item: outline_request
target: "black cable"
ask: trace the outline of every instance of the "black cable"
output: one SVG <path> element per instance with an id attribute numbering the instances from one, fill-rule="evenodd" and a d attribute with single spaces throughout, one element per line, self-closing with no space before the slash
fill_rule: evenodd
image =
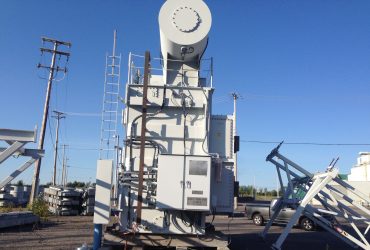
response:
<path id="1" fill-rule="evenodd" d="M 232 239 L 230 233 L 230 224 L 232 220 L 233 222 L 234 217 L 234 213 L 232 213 L 232 218 L 229 220 L 228 225 L 228 245 L 226 246 L 230 246 L 230 245 L 232 241 Z"/>
<path id="2" fill-rule="evenodd" d="M 284 140 L 284 144 L 291 145 L 304 145 L 323 146 L 370 146 L 370 143 L 325 143 L 307 142 L 285 142 Z M 250 143 L 269 144 L 277 144 L 282 142 L 280 141 L 268 141 L 250 140 L 240 140 L 241 142 L 246 143 Z"/>
<path id="3" fill-rule="evenodd" d="M 160 111 L 162 111 L 165 105 L 166 91 L 166 86 L 168 85 L 164 84 L 163 93 L 162 105 L 161 106 Z"/>
<path id="4" fill-rule="evenodd" d="M 183 179 L 185 176 L 186 160 L 186 116 L 187 118 L 185 103 L 185 99 L 184 94 L 185 93 L 181 92 L 182 101 L 182 105 L 184 120 L 183 133 Z M 185 197 L 185 188 L 183 188 L 183 197 Z M 183 181 L 183 185 L 185 185 L 184 180 L 184 178 Z M 184 201 L 183 199 L 183 204 L 182 204 L 184 207 Z"/>

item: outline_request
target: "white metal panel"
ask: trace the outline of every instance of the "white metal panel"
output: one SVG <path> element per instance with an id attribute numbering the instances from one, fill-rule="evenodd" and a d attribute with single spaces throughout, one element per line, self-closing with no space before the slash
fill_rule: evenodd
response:
<path id="1" fill-rule="evenodd" d="M 94 224 L 108 224 L 110 215 L 111 197 L 112 184 L 113 170 L 113 160 L 98 160 L 97 163 L 96 191 L 95 197 L 94 218 Z"/>
<path id="2" fill-rule="evenodd" d="M 164 80 L 162 75 L 150 75 L 149 82 L 150 85 L 164 85 Z"/>
<path id="3" fill-rule="evenodd" d="M 234 208 L 234 181 L 233 162 L 221 162 L 220 166 L 212 166 L 211 187 L 212 192 L 211 195 L 212 200 L 211 203 L 212 209 L 214 209 L 220 213 L 232 213 Z"/>
<path id="4" fill-rule="evenodd" d="M 183 209 L 183 190 L 184 176 L 183 172 L 184 166 L 184 160 L 183 156 L 177 155 L 160 155 L 158 161 L 157 199 L 157 207 L 161 209 Z"/>
<path id="5" fill-rule="evenodd" d="M 211 168 L 210 170 L 211 162 L 211 158 L 208 156 L 186 156 L 185 182 L 184 203 L 184 210 L 193 210 L 210 211 L 210 184 Z"/>
<path id="6" fill-rule="evenodd" d="M 231 117 L 224 115 L 211 115 L 210 138 L 210 153 L 219 153 L 220 157 L 229 159 L 233 158 L 233 121 Z"/>
<path id="7" fill-rule="evenodd" d="M 153 120 L 149 122 L 148 121 L 147 125 L 150 129 L 151 130 L 147 129 L 146 136 L 148 137 L 150 136 L 156 138 L 163 138 L 164 136 L 168 138 L 174 138 L 183 139 L 184 135 L 183 131 L 185 126 L 181 125 L 176 125 L 166 124 L 162 122 Z M 204 124 L 199 125 L 201 126 L 188 126 L 187 124 L 185 131 L 186 138 L 195 139 L 203 139 L 205 136 L 205 131 Z M 140 137 L 140 132 L 139 135 Z"/>

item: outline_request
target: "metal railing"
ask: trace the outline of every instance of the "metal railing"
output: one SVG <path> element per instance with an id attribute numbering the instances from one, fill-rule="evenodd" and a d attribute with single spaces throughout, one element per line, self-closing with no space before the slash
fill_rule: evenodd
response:
<path id="1" fill-rule="evenodd" d="M 213 87 L 213 57 L 209 58 L 205 58 L 200 60 L 200 64 L 199 69 L 175 69 L 167 68 L 166 71 L 177 72 L 178 75 L 185 74 L 188 72 L 198 72 L 198 78 L 199 80 L 198 85 L 201 86 L 200 79 L 205 79 L 205 84 L 202 85 L 202 87 Z M 128 62 L 128 74 L 127 79 L 129 84 L 142 84 L 143 80 L 144 60 L 144 56 L 136 54 L 130 52 Z M 164 62 L 163 58 L 151 58 L 151 62 L 150 69 L 151 75 L 162 75 L 164 71 L 163 62 Z M 185 62 L 181 60 L 177 60 L 167 59 L 168 61 L 179 62 Z"/>

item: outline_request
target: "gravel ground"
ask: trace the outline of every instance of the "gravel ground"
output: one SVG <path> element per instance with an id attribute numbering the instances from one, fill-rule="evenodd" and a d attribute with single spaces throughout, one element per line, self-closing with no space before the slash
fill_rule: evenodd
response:
<path id="1" fill-rule="evenodd" d="M 0 249 L 75 249 L 85 243 L 92 246 L 93 225 L 91 216 L 74 216 L 70 217 L 50 217 L 48 221 L 43 223 L 39 227 L 25 226 L 0 231 Z M 284 228 L 284 225 L 273 225 L 267 237 L 266 242 L 257 235 L 262 231 L 263 227 L 253 225 L 252 221 L 248 220 L 244 217 L 228 218 L 224 216 L 216 216 L 214 223 L 216 230 L 220 230 L 224 235 L 230 235 L 231 242 L 230 249 L 235 250 L 263 250 L 271 249 L 271 244 L 275 242 L 277 238 Z M 343 242 L 326 231 L 321 230 L 313 232 L 306 232 L 298 228 L 294 228 L 283 245 L 283 249 L 290 250 L 336 250 L 353 249 Z"/>
<path id="2" fill-rule="evenodd" d="M 45 222 L 38 226 L 28 226 L 16 227 L 9 229 L 4 229 L 0 231 L 0 249 L 75 249 L 85 243 L 92 245 L 93 236 L 93 229 L 92 216 L 77 216 L 65 217 L 59 216 L 61 217 L 51 217 Z"/>

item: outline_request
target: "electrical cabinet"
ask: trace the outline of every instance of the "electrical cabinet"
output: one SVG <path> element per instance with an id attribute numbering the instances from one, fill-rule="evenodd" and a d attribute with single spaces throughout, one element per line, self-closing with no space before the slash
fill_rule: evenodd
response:
<path id="1" fill-rule="evenodd" d="M 232 159 L 233 157 L 233 145 L 234 141 L 233 136 L 233 120 L 232 116 L 224 115 L 211 115 L 210 138 L 210 152 L 214 153 L 218 153 L 221 158 Z"/>
<path id="2" fill-rule="evenodd" d="M 210 211 L 210 203 L 211 159 L 209 156 L 194 156 L 172 155 L 159 155 L 158 164 L 157 197 L 157 207 L 161 209 L 188 210 L 199 211 Z"/>

